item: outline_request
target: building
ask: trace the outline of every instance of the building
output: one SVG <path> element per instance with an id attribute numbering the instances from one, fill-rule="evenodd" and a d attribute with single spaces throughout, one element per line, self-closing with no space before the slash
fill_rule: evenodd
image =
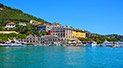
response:
<path id="1" fill-rule="evenodd" d="M 45 22 L 39 22 L 35 20 L 30 20 L 30 24 L 33 26 L 37 26 L 44 23 Z"/>
<path id="2" fill-rule="evenodd" d="M 44 24 L 42 24 L 38 25 L 38 32 L 44 31 L 48 32 L 50 30 L 54 28 L 61 28 L 62 27 L 61 24 L 57 23 L 53 23 L 52 25 Z"/>
<path id="3" fill-rule="evenodd" d="M 30 24 L 32 24 L 38 21 L 33 20 L 30 20 Z"/>
<path id="4" fill-rule="evenodd" d="M 43 24 L 40 25 L 38 25 L 38 32 L 45 31 L 47 32 L 53 28 L 49 25 Z"/>
<path id="5" fill-rule="evenodd" d="M 48 32 L 50 36 L 51 35 L 58 36 L 58 37 L 63 38 L 69 39 L 72 38 L 86 38 L 86 34 L 83 30 L 75 29 L 69 26 L 62 26 L 60 25 L 56 27 L 52 27 L 52 29 Z"/>
<path id="6" fill-rule="evenodd" d="M 38 32 L 43 31 L 49 32 L 48 33 L 49 35 L 56 36 L 62 38 L 68 39 L 73 38 L 86 38 L 86 34 L 83 30 L 77 29 L 75 29 L 70 26 L 62 26 L 62 25 L 58 23 L 54 23 L 51 25 L 45 25 L 47 24 L 39 25 L 38 28 Z"/>
<path id="7" fill-rule="evenodd" d="M 26 26 L 28 24 L 20 22 L 19 25 L 22 26 Z"/>
<path id="8" fill-rule="evenodd" d="M 5 27 L 8 28 L 12 28 L 16 27 L 16 24 L 14 22 L 11 22 L 7 23 Z"/>
<path id="9" fill-rule="evenodd" d="M 68 28 L 64 28 L 62 27 L 60 28 L 54 28 L 52 29 L 48 32 L 50 36 L 51 35 L 56 36 L 60 38 L 68 39 L 72 38 L 72 30 Z"/>
<path id="10" fill-rule="evenodd" d="M 18 41 L 26 44 L 40 44 L 40 37 L 33 35 L 29 35 L 29 37 L 28 35 L 26 39 L 22 39 Z"/>
<path id="11" fill-rule="evenodd" d="M 85 32 L 73 30 L 72 33 L 72 37 L 75 38 L 86 38 L 86 33 Z"/>
<path id="12" fill-rule="evenodd" d="M 62 38 L 58 38 L 60 37 L 49 35 L 44 36 L 40 37 L 40 42 L 43 44 L 50 44 L 59 43 L 60 44 L 64 42 L 64 39 Z"/>
<path id="13" fill-rule="evenodd" d="M 63 26 L 60 24 L 55 22 L 50 26 L 53 28 L 61 28 Z"/>
<path id="14" fill-rule="evenodd" d="M 0 8 L 0 11 L 4 10 L 2 9 L 4 8 Z"/>
<path id="15" fill-rule="evenodd" d="M 58 38 L 60 37 L 50 35 L 42 36 L 38 37 L 40 36 L 30 35 L 29 36 L 28 35 L 26 39 L 21 39 L 18 41 L 26 44 L 50 44 L 59 43 L 59 44 L 64 42 L 65 40 L 62 38 Z"/>

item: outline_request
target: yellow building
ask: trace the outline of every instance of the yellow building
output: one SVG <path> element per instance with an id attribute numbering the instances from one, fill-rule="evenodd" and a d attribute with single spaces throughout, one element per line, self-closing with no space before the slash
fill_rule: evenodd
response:
<path id="1" fill-rule="evenodd" d="M 86 33 L 79 31 L 72 31 L 72 37 L 75 38 L 86 38 Z"/>

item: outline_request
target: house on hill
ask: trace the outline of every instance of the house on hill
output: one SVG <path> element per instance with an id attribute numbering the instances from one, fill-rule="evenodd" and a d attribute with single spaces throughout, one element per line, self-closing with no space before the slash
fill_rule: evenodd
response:
<path id="1" fill-rule="evenodd" d="M 8 28 L 12 28 L 16 27 L 16 24 L 14 22 L 11 22 L 7 23 L 5 27 Z"/>
<path id="2" fill-rule="evenodd" d="M 47 32 L 52 29 L 52 27 L 46 24 L 42 24 L 38 25 L 38 32 L 45 31 Z"/>
<path id="3" fill-rule="evenodd" d="M 21 22 L 19 22 L 19 25 L 22 26 L 26 26 L 28 24 Z"/>
<path id="4" fill-rule="evenodd" d="M 4 8 L 0 8 L 0 11 L 4 10 L 2 9 Z"/>

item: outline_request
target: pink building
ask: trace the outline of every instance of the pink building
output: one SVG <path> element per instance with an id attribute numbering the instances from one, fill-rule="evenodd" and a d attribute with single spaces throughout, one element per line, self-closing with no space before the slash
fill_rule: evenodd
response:
<path id="1" fill-rule="evenodd" d="M 68 39 L 72 38 L 72 33 L 71 29 L 67 28 L 60 27 L 62 28 L 54 28 L 49 31 L 49 35 L 58 36 L 56 37 Z"/>

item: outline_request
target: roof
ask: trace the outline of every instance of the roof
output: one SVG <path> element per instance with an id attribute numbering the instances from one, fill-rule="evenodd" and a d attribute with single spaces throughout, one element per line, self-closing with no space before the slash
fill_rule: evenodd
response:
<path id="1" fill-rule="evenodd" d="M 13 22 L 8 22 L 10 23 L 6 23 L 9 24 L 16 24 Z"/>
<path id="2" fill-rule="evenodd" d="M 55 22 L 51 25 L 62 25 L 59 23 Z"/>

